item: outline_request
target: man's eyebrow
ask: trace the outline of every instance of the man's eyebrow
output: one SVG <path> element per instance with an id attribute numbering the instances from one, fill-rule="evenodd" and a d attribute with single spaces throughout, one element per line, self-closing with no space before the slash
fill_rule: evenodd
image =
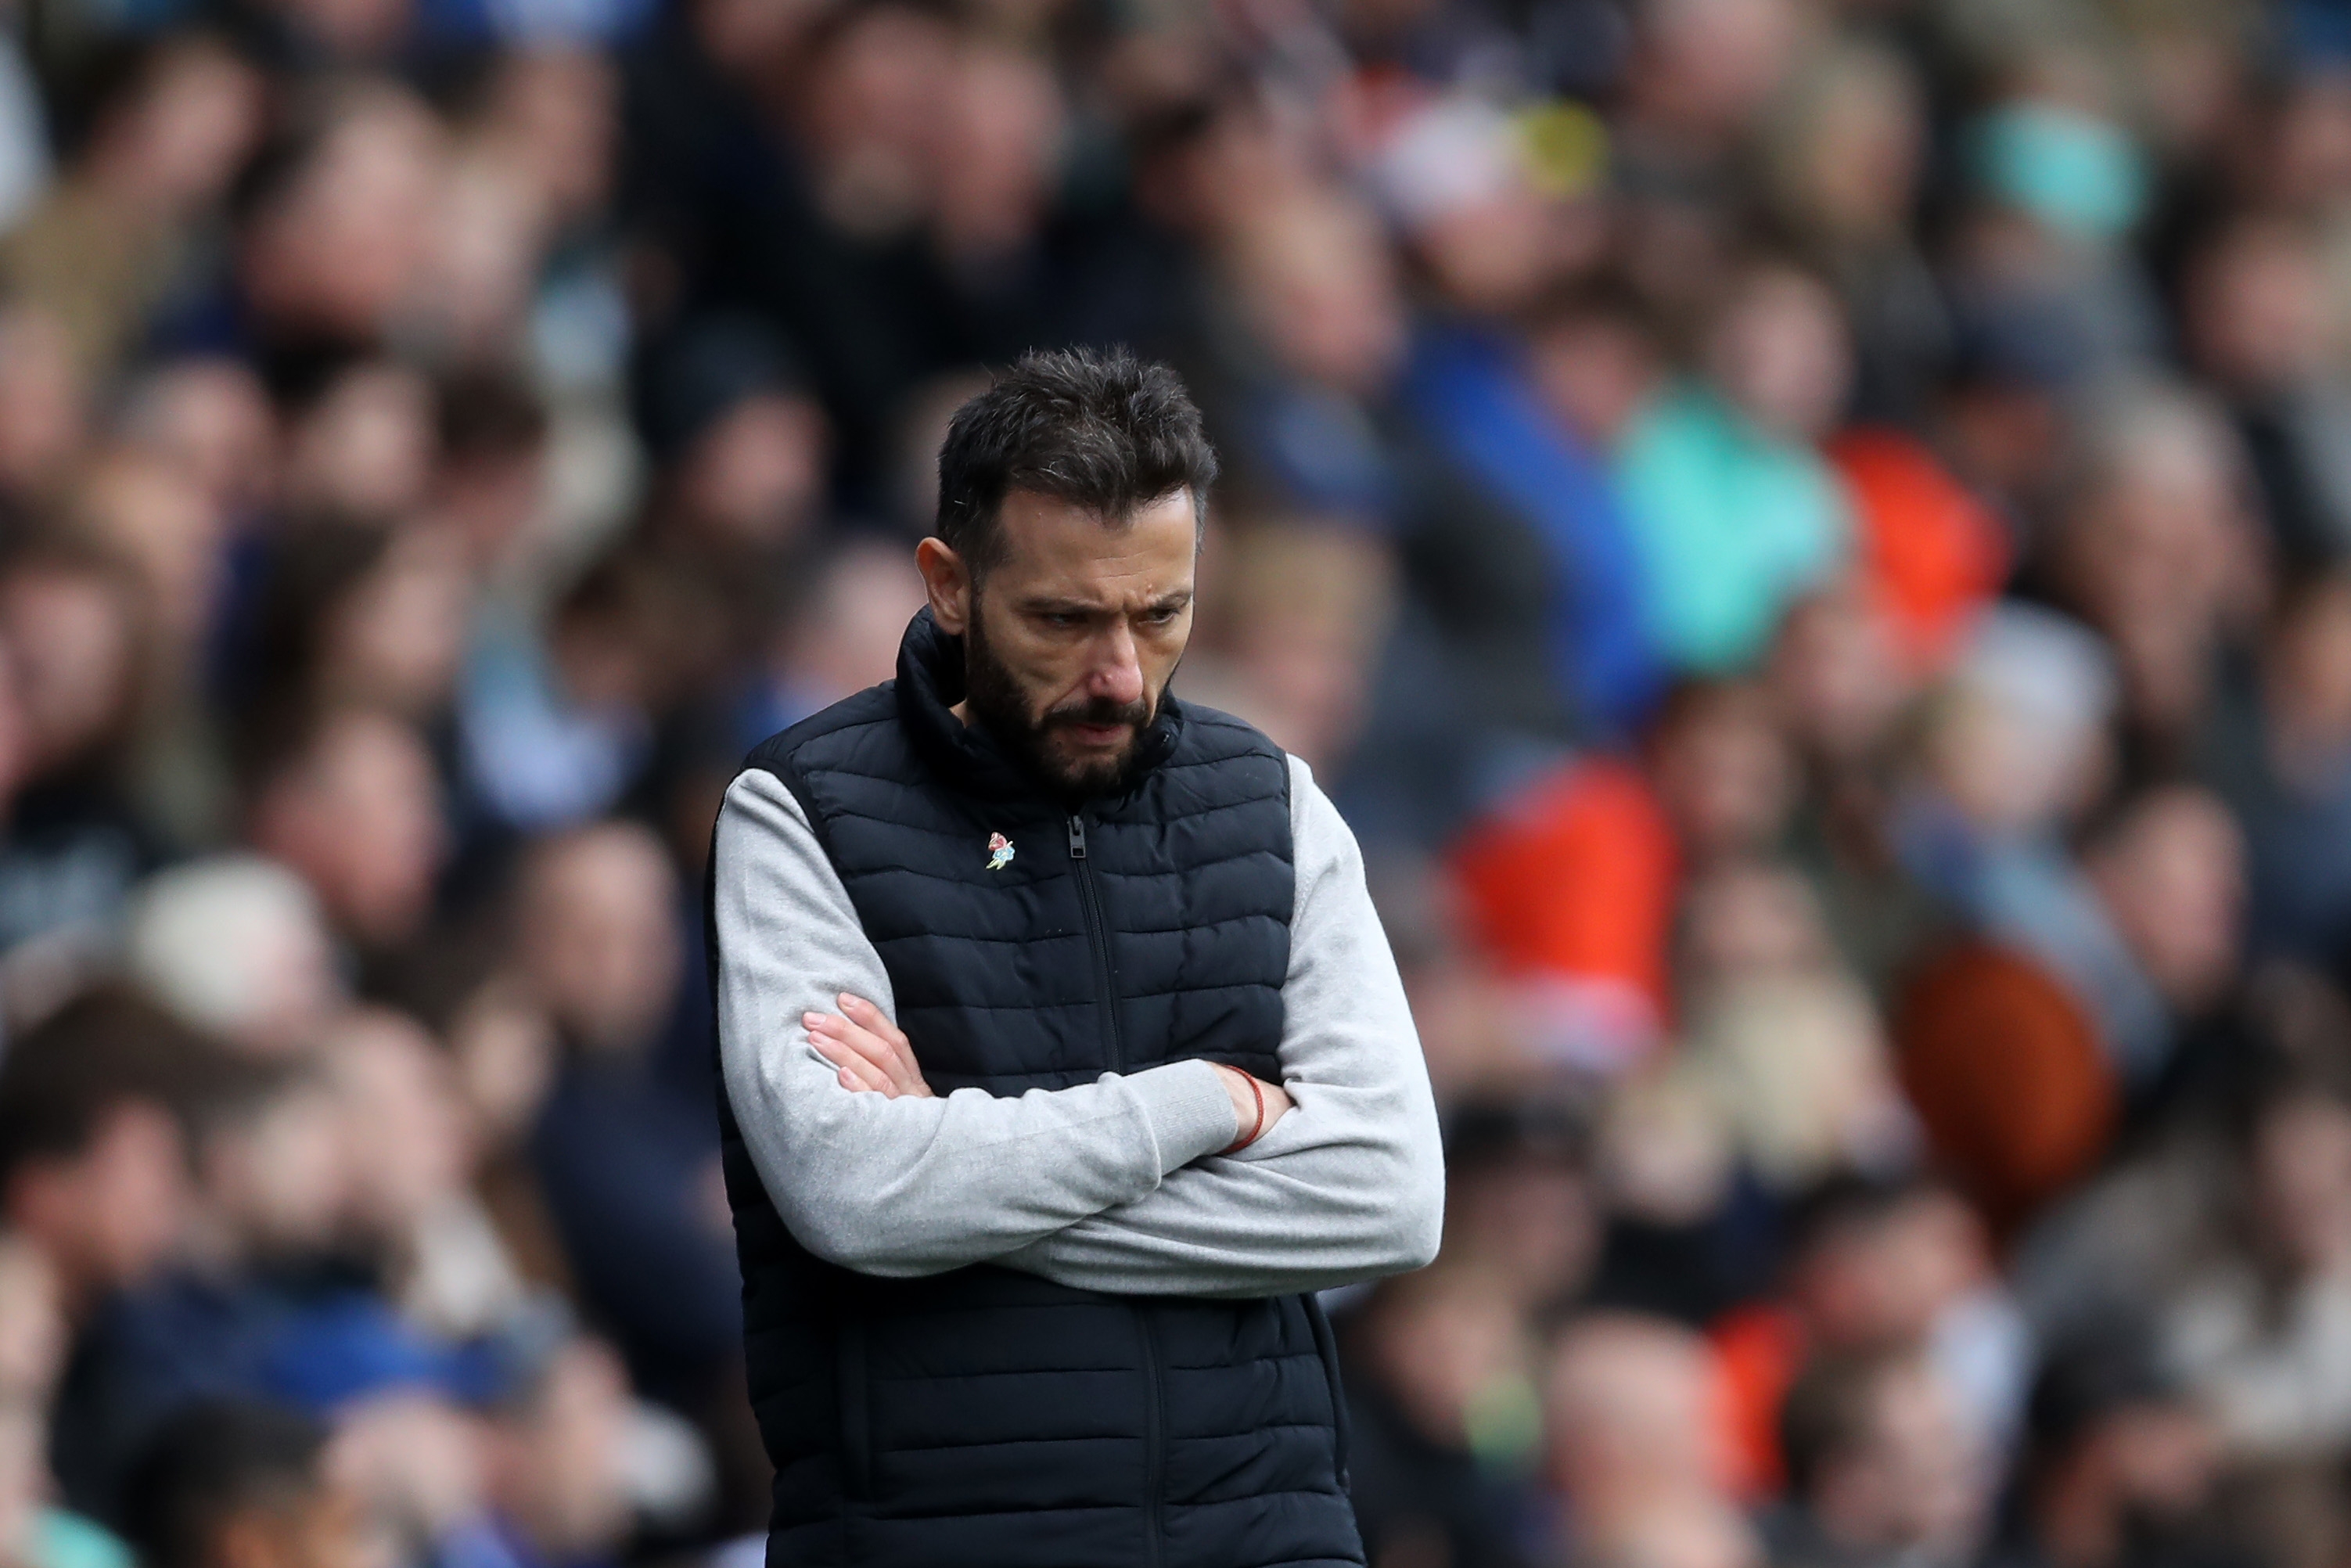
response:
<path id="1" fill-rule="evenodd" d="M 1019 600 L 1017 609 L 1020 613 L 1040 615 L 1061 614 L 1089 616 L 1116 613 L 1116 608 L 1091 601 L 1040 595 Z M 1179 610 L 1195 599 L 1196 590 L 1179 587 L 1154 599 L 1145 607 L 1154 610 Z"/>

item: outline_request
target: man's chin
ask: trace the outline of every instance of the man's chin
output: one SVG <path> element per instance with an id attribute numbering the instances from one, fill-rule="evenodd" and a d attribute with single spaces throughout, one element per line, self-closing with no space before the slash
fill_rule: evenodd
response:
<path id="1" fill-rule="evenodd" d="M 1078 747 L 1049 743 L 1044 752 L 1054 782 L 1071 794 L 1094 794 L 1113 789 L 1123 780 L 1136 753 L 1138 739 L 1132 737 L 1115 748 Z"/>

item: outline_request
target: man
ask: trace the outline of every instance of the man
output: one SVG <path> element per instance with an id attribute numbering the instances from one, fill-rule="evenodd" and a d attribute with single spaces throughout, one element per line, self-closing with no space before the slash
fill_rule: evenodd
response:
<path id="1" fill-rule="evenodd" d="M 1309 1291 L 1425 1265 L 1437 1244 L 1443 1179 L 1432 1098 L 1408 1010 L 1350 834 L 1302 766 L 1232 717 L 1180 704 L 1166 689 L 1192 628 L 1197 532 L 1217 462 L 1173 373 L 1119 355 L 1031 354 L 956 414 L 941 455 L 938 533 L 916 550 L 929 601 L 905 633 L 897 676 L 763 743 L 726 793 L 713 852 L 712 915 L 727 1185 L 737 1225 L 752 1398 L 776 1472 L 769 1563 L 1023 1568 L 1235 1568 L 1359 1563 L 1331 1335 Z"/>
<path id="2" fill-rule="evenodd" d="M 359 1568 L 380 1557 L 359 1498 L 327 1464 L 327 1429 L 308 1416 L 266 1404 L 220 1400 L 192 1406 L 154 1435 L 134 1467 L 125 1499 L 125 1526 L 145 1568 Z"/>
<path id="3" fill-rule="evenodd" d="M 2004 1531 L 1982 1559 L 1987 1568 L 2258 1568 L 2266 1559 L 2229 1526 L 2220 1490 L 2223 1458 L 2210 1415 L 2199 1406 L 2168 1365 L 2158 1338 L 2143 1319 L 2126 1312 L 2093 1317 L 2049 1348 L 2030 1401 L 2024 1445 Z"/>
<path id="4" fill-rule="evenodd" d="M 1787 1506 L 1768 1515 L 1764 1522 L 1772 1562 L 1785 1568 L 1927 1568 L 1975 1562 L 1990 1521 L 1995 1472 L 1959 1400 L 1929 1357 L 1915 1349 L 1830 1353 L 1814 1359 L 1791 1388 L 1779 1415 L 1788 1485 Z"/>

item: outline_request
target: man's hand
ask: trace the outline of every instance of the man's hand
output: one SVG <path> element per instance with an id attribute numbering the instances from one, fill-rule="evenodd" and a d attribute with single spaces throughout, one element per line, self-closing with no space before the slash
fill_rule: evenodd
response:
<path id="1" fill-rule="evenodd" d="M 841 1015 L 809 1012 L 802 1016 L 812 1045 L 825 1060 L 837 1067 L 842 1086 L 856 1091 L 877 1091 L 892 1098 L 900 1096 L 934 1097 L 923 1077 L 907 1038 L 874 1004 L 845 992 L 839 997 Z"/>
<path id="2" fill-rule="evenodd" d="M 1232 1102 L 1237 1115 L 1238 1137 L 1249 1135 L 1251 1127 L 1258 1124 L 1258 1093 L 1262 1095 L 1264 1109 L 1262 1124 L 1258 1126 L 1257 1136 L 1263 1136 L 1295 1103 L 1283 1086 L 1256 1080 L 1256 1093 L 1252 1092 L 1250 1075 L 1223 1063 L 1213 1063 Z"/>

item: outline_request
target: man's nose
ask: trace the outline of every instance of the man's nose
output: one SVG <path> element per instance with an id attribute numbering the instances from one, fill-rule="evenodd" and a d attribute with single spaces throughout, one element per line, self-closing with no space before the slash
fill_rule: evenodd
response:
<path id="1" fill-rule="evenodd" d="M 1123 623 L 1114 626 L 1099 645 L 1095 664 L 1089 673 L 1087 685 L 1089 695 L 1124 705 L 1138 701 L 1143 694 L 1143 678 L 1135 643 L 1129 629 Z"/>

